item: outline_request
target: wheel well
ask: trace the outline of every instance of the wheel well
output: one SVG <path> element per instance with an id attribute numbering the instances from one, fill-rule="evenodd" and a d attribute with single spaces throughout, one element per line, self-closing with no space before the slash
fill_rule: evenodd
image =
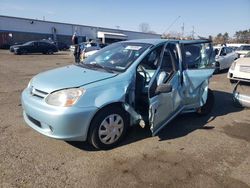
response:
<path id="1" fill-rule="evenodd" d="M 96 116 L 96 115 L 100 113 L 104 110 L 111 107 L 115 107 L 125 109 L 123 107 L 123 103 L 121 102 L 117 102 L 109 104 L 103 106 L 95 113 L 90 122 L 88 129 L 88 134 L 87 134 L 89 138 L 89 133 L 91 125 L 93 120 Z M 125 111 L 127 115 L 129 115 L 125 110 L 123 111 Z"/>

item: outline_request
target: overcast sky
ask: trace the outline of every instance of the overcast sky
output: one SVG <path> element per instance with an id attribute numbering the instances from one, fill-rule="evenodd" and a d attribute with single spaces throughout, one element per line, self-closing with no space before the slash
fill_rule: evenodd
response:
<path id="1" fill-rule="evenodd" d="M 0 0 L 0 15 L 2 15 L 38 19 L 52 21 L 104 27 L 115 28 L 119 27 L 121 29 L 138 31 L 140 23 L 147 23 L 150 25 L 150 29 L 160 34 L 167 32 L 181 32 L 181 28 L 184 22 L 184 29 L 185 35 L 190 35 L 193 27 L 195 31 L 200 36 L 216 35 L 220 33 L 228 32 L 231 37 L 236 31 L 241 30 L 250 29 L 250 0 L 155 0 L 151 1 L 141 0 L 75 0 L 71 1 L 55 0 L 44 0 L 40 1 L 28 0 Z"/>

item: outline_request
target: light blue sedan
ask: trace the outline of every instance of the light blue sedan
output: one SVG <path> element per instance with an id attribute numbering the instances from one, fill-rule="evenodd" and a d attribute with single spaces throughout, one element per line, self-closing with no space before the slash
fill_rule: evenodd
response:
<path id="1" fill-rule="evenodd" d="M 155 39 L 140 40 L 127 41 L 115 43 L 102 49 L 81 63 L 59 68 L 41 73 L 32 78 L 27 87 L 22 93 L 22 99 L 23 115 L 26 123 L 35 130 L 42 134 L 53 138 L 71 141 L 87 141 L 95 147 L 102 149 L 112 148 L 120 142 L 126 133 L 129 126 L 138 125 L 144 126 L 149 125 L 154 136 L 179 113 L 196 112 L 200 114 L 206 114 L 210 112 L 213 104 L 213 96 L 212 91 L 208 88 L 209 80 L 214 71 L 214 57 L 211 43 L 207 40 L 194 40 L 188 41 Z"/>

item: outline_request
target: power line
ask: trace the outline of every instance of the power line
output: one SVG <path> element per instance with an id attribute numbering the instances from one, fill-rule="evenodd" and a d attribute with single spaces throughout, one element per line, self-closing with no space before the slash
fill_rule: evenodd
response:
<path id="1" fill-rule="evenodd" d="M 166 33 L 175 23 L 181 16 L 178 16 L 169 26 L 165 31 L 164 33 Z"/>

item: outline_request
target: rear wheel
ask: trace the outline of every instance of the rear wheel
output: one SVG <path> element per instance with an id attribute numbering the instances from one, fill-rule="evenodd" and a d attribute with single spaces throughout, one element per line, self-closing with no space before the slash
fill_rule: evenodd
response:
<path id="1" fill-rule="evenodd" d="M 92 121 L 90 127 L 88 138 L 89 143 L 98 149 L 108 149 L 112 148 L 118 144 L 122 139 L 126 133 L 129 124 L 129 120 L 126 112 L 120 107 L 115 106 L 111 106 L 111 107 L 104 108 L 104 109 L 97 113 L 97 114 Z"/>
<path id="2" fill-rule="evenodd" d="M 212 110 L 214 103 L 214 95 L 212 90 L 210 89 L 208 89 L 208 92 L 207 99 L 204 105 L 199 108 L 198 107 L 197 114 L 201 115 L 205 115 L 209 114 Z"/>

